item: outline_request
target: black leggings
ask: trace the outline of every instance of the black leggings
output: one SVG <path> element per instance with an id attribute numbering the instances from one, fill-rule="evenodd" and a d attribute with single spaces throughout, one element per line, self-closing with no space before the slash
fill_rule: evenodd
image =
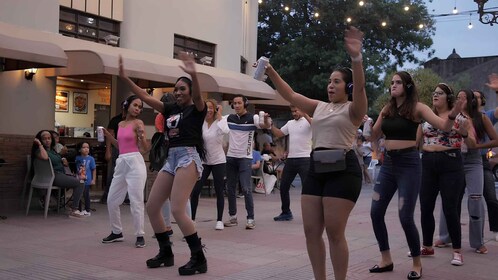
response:
<path id="1" fill-rule="evenodd" d="M 223 192 L 225 183 L 226 167 L 226 163 L 214 165 L 209 165 L 203 164 L 203 172 L 200 180 L 197 182 L 192 191 L 190 200 L 191 202 L 192 220 L 195 220 L 196 214 L 199 198 L 202 188 L 211 172 L 213 173 L 213 179 L 217 202 L 217 221 L 222 221 L 222 219 L 224 208 L 224 196 Z"/>
<path id="2" fill-rule="evenodd" d="M 465 187 L 465 179 L 463 163 L 461 154 L 459 150 L 452 150 L 444 152 L 424 152 L 422 159 L 422 181 L 420 193 L 421 222 L 423 237 L 423 246 L 432 246 L 433 242 L 433 237 L 435 229 L 434 211 L 437 195 L 441 193 L 443 212 L 447 222 L 448 232 L 452 241 L 453 249 L 461 249 L 461 232 L 459 204 L 461 204 L 461 197 Z"/>

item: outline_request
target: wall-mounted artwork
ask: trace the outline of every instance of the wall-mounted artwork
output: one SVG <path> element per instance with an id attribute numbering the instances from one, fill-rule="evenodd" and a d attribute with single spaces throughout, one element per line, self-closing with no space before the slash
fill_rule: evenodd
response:
<path id="1" fill-rule="evenodd" d="M 86 114 L 87 114 L 88 110 L 88 95 L 87 93 L 79 92 L 73 92 L 73 113 Z"/>
<path id="2" fill-rule="evenodd" d="M 69 94 L 67 91 L 58 91 L 56 92 L 55 101 L 55 111 L 58 112 L 68 112 L 69 110 L 69 102 L 68 98 Z"/>

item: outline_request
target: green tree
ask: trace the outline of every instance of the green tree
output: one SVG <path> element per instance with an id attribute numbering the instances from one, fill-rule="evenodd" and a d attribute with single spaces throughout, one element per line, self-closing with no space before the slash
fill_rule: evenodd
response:
<path id="1" fill-rule="evenodd" d="M 367 95 L 371 104 L 381 92 L 382 83 L 380 79 L 380 75 L 406 62 L 419 63 L 418 59 L 414 56 L 414 52 L 428 50 L 432 44 L 431 36 L 434 32 L 433 24 L 423 0 L 400 1 L 388 0 L 367 1 L 363 7 L 359 6 L 357 1 L 334 0 L 289 0 L 285 1 L 271 0 L 264 0 L 259 9 L 258 46 L 258 56 L 263 55 L 270 58 L 271 63 L 294 90 L 309 97 L 323 100 L 327 99 L 326 88 L 327 82 L 333 69 L 338 66 L 350 66 L 350 61 L 344 48 L 344 31 L 349 24 L 359 27 L 365 34 L 363 53 L 367 85 Z M 287 13 L 284 9 L 284 3 L 290 8 Z M 404 7 L 409 4 L 409 12 L 404 11 Z M 380 23 L 385 20 L 387 25 L 383 28 Z M 425 24 L 422 30 L 417 26 L 421 23 Z M 353 20 L 349 23 L 345 20 L 349 17 Z M 317 11 L 319 17 L 314 17 Z"/>

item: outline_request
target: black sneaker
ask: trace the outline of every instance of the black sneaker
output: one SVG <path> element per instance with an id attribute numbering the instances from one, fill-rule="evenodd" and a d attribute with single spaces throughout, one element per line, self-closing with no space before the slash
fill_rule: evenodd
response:
<path id="1" fill-rule="evenodd" d="M 144 248 L 145 246 L 145 241 L 143 236 L 140 236 L 136 238 L 136 240 L 135 244 L 136 248 Z"/>
<path id="2" fill-rule="evenodd" d="M 112 231 L 111 234 L 105 238 L 102 239 L 102 243 L 107 243 L 120 242 L 124 240 L 122 233 L 116 234 L 115 235 Z"/>
<path id="3" fill-rule="evenodd" d="M 291 212 L 289 213 L 282 213 L 278 216 L 274 217 L 274 221 L 289 221 L 293 220 L 293 216 Z"/>

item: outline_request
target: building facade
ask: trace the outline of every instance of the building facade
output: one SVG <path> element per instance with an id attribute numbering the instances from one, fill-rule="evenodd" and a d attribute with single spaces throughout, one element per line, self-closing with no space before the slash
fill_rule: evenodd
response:
<path id="1" fill-rule="evenodd" d="M 87 130 L 93 135 L 95 125 L 104 123 L 119 111 L 119 104 L 130 93 L 118 79 L 117 57 L 123 55 L 129 75 L 159 98 L 165 92 L 169 91 L 176 78 L 184 74 L 178 66 L 181 62 L 175 59 L 179 51 L 187 50 L 196 56 L 203 95 L 220 100 L 228 100 L 232 94 L 242 93 L 252 99 L 274 99 L 275 92 L 265 83 L 252 79 L 252 62 L 256 60 L 258 0 L 164 0 L 2 0 L 0 6 L 0 110 L 5 114 L 0 120 L 0 157 L 8 163 L 0 167 L 0 209 L 18 207 L 21 196 L 26 170 L 26 155 L 29 154 L 34 135 L 41 129 L 53 129 L 56 124 L 73 128 L 72 137 Z M 25 68 L 39 68 L 30 81 L 25 74 Z M 152 135 L 153 127 L 149 120 L 148 135 Z"/>

